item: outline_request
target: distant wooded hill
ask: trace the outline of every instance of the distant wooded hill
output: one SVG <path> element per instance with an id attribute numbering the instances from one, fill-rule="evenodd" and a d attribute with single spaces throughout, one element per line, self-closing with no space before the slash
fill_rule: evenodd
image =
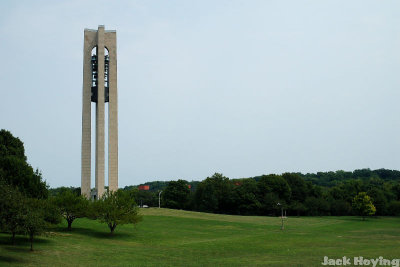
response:
<path id="1" fill-rule="evenodd" d="M 371 170 L 368 168 L 363 169 L 359 169 L 352 171 L 354 172 L 341 170 L 335 171 L 324 172 L 310 173 L 304 174 L 299 172 L 295 173 L 300 176 L 306 181 L 308 181 L 315 185 L 323 186 L 328 187 L 332 187 L 337 185 L 345 181 L 354 180 L 367 180 L 371 178 L 378 178 L 384 181 L 400 181 L 400 171 L 396 170 L 382 169 Z M 168 186 L 168 181 L 155 181 L 151 182 L 147 182 L 141 185 L 149 185 L 150 188 L 149 191 L 159 191 L 164 189 Z M 187 183 L 191 185 L 191 190 L 195 191 L 200 181 L 192 181 Z M 254 176 L 256 177 L 240 178 L 235 178 L 231 180 L 253 179 L 258 180 L 263 176 Z M 125 186 L 124 190 L 138 187 L 139 185 L 132 185 L 130 186 Z"/>
<path id="2" fill-rule="evenodd" d="M 327 172 L 307 173 L 308 174 L 296 173 L 299 175 L 306 181 L 309 181 L 316 185 L 331 187 L 335 186 L 345 181 L 354 180 L 367 180 L 371 178 L 379 178 L 385 181 L 400 181 L 400 171 L 394 170 L 383 169 L 371 170 L 368 168 L 364 169 L 359 169 L 352 171 L 354 172 L 339 170 L 334 172 L 332 171 Z M 258 176 L 253 178 L 257 180 L 262 176 Z"/>

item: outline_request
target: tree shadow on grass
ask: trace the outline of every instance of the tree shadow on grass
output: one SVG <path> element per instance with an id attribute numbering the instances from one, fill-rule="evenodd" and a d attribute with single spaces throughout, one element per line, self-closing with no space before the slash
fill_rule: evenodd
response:
<path id="1" fill-rule="evenodd" d="M 3 262 L 6 266 L 12 263 L 23 263 L 28 262 L 22 257 L 17 257 L 9 255 L 3 255 L 6 254 L 19 255 L 22 253 L 29 253 L 30 251 L 30 244 L 28 239 L 24 236 L 16 236 L 15 239 L 15 243 L 16 244 L 12 245 L 11 236 L 5 235 L 7 236 L 1 236 L 0 239 L 0 244 L 2 252 L 1 251 L 0 260 L 0 265 L 3 266 Z M 9 253 L 5 252 L 7 251 L 11 252 Z"/>
<path id="2" fill-rule="evenodd" d="M 341 216 L 337 217 L 336 218 L 343 221 L 359 222 L 366 221 L 364 222 L 371 221 L 375 221 L 381 219 L 381 217 L 377 216 L 371 216 L 365 217 L 365 221 L 361 216 L 346 216 L 340 217 Z"/>
<path id="3" fill-rule="evenodd" d="M 28 252 L 30 251 L 30 247 L 28 246 L 21 246 L 15 245 L 12 245 L 4 247 L 4 249 L 10 251 L 10 252 L 14 252 L 21 253 Z"/>
<path id="4" fill-rule="evenodd" d="M 28 239 L 24 240 L 21 241 L 23 242 L 16 242 L 15 245 L 12 245 L 11 242 L 8 243 L 3 246 L 3 249 L 8 251 L 11 252 L 20 254 L 23 253 L 29 253 L 33 252 L 30 249 L 30 243 Z M 33 243 L 33 245 L 34 251 L 38 250 L 36 248 L 37 244 L 41 244 L 50 243 L 51 241 L 43 239 L 35 239 Z M 15 259 L 21 262 L 24 262 L 19 259 Z M 42 248 L 43 250 L 47 248 Z M 1 258 L 0 261 L 1 263 Z"/>
<path id="5" fill-rule="evenodd" d="M 12 241 L 11 236 L 6 235 L 0 237 L 0 245 L 8 245 L 12 246 L 25 245 L 30 245 L 29 237 L 21 235 L 16 235 L 15 238 L 15 245 L 12 244 Z M 51 240 L 38 236 L 37 237 L 35 236 L 34 240 L 34 244 L 43 244 L 52 242 Z"/>
<path id="6" fill-rule="evenodd" d="M 0 264 L 4 262 L 5 263 L 22 263 L 26 262 L 26 260 L 22 260 L 24 259 L 8 256 L 0 255 Z"/>
<path id="7" fill-rule="evenodd" d="M 67 228 L 61 226 L 59 227 L 54 228 L 54 231 L 65 234 L 77 234 L 86 236 L 91 237 L 103 239 L 115 239 L 131 237 L 133 235 L 132 234 L 124 232 L 125 233 L 119 233 L 117 229 L 112 236 L 109 231 L 108 228 L 105 228 L 104 231 L 99 231 L 88 228 L 74 227 L 72 227 L 71 231 L 67 230 Z"/>

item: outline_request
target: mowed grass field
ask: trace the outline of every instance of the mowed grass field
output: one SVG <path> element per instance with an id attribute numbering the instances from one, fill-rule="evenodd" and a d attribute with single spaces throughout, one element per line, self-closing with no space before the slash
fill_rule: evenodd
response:
<path id="1" fill-rule="evenodd" d="M 96 221 L 85 219 L 77 219 L 73 224 L 73 231 L 67 232 L 65 223 L 53 229 L 49 234 L 37 238 L 34 246 L 35 252 L 29 252 L 29 241 L 24 237 L 18 237 L 16 246 L 9 245 L 10 235 L 0 234 L 0 266 L 320 266 L 324 256 L 335 258 L 361 256 L 365 258 L 375 258 L 381 256 L 389 259 L 400 258 L 400 218 L 389 217 L 373 218 L 363 221 L 357 217 L 289 217 L 285 223 L 285 230 L 280 230 L 281 218 L 274 217 L 221 215 L 164 209 L 151 208 L 140 210 L 144 220 L 135 226 L 130 225 L 118 226 L 114 236 L 110 236 L 107 226 Z"/>

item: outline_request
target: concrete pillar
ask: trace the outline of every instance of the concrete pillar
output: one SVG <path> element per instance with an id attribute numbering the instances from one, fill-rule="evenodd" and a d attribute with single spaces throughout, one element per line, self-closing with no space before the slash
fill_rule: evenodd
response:
<path id="1" fill-rule="evenodd" d="M 104 41 L 104 26 L 99 26 L 97 36 L 97 49 L 98 71 L 97 95 L 96 112 L 96 144 L 95 167 L 95 186 L 97 190 L 97 197 L 101 198 L 104 192 L 105 170 L 105 107 L 104 84 L 104 50 L 105 46 Z"/>
<path id="2" fill-rule="evenodd" d="M 84 47 L 83 70 L 83 85 L 82 118 L 82 135 L 81 168 L 81 194 L 89 198 L 91 194 L 91 126 L 91 83 L 92 79 L 91 68 L 91 51 L 94 45 L 95 45 L 94 38 L 96 35 L 95 31 L 85 30 L 84 35 Z"/>
<path id="3" fill-rule="evenodd" d="M 109 172 L 108 175 L 108 179 L 109 189 L 113 191 L 118 190 L 118 113 L 117 90 L 117 63 L 116 40 L 116 31 L 106 31 L 106 46 L 109 52 L 110 63 L 109 74 L 109 94 L 108 125 L 109 129 L 108 136 L 108 168 Z"/>

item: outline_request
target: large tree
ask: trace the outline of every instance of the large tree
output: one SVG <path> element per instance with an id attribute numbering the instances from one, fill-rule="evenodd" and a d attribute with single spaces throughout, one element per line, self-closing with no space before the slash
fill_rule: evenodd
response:
<path id="1" fill-rule="evenodd" d="M 288 184 L 286 180 L 282 178 L 282 176 L 272 174 L 268 175 L 262 175 L 258 181 L 258 188 L 261 194 L 270 193 L 272 192 L 276 194 L 282 201 L 289 202 L 291 195 L 291 189 Z"/>
<path id="2" fill-rule="evenodd" d="M 258 198 L 261 204 L 261 214 L 271 214 L 276 213 L 277 209 L 277 204 L 278 202 L 285 206 L 289 203 L 291 196 L 291 189 L 287 181 L 278 175 L 271 174 L 269 175 L 264 175 L 259 178 L 257 186 L 258 188 Z"/>
<path id="3" fill-rule="evenodd" d="M 27 209 L 24 203 L 25 198 L 20 192 L 11 186 L 7 185 L 0 181 L 0 227 L 1 231 L 7 232 L 11 233 L 12 237 L 12 244 L 15 245 L 15 235 L 24 231 L 25 216 L 27 213 Z"/>
<path id="4" fill-rule="evenodd" d="M 14 156 L 23 160 L 26 160 L 25 152 L 23 143 L 18 137 L 14 137 L 9 131 L 2 129 L 0 131 L 0 157 Z"/>
<path id="5" fill-rule="evenodd" d="M 208 177 L 199 184 L 196 190 L 195 197 L 195 205 L 200 211 L 204 211 L 220 213 L 232 213 L 233 207 L 232 197 L 233 185 L 228 178 L 219 173 L 215 173 L 212 177 Z"/>
<path id="6" fill-rule="evenodd" d="M 68 230 L 71 231 L 73 221 L 77 218 L 85 217 L 86 216 L 89 203 L 87 199 L 83 196 L 79 196 L 71 190 L 66 188 L 54 198 L 54 202 L 59 209 L 63 217 L 67 221 L 68 225 Z"/>
<path id="7" fill-rule="evenodd" d="M 28 235 L 30 243 L 30 250 L 33 251 L 33 246 L 34 236 L 40 235 L 41 234 L 45 231 L 46 227 L 46 222 L 44 218 L 45 217 L 44 213 L 44 209 L 42 209 L 41 204 L 38 200 L 34 199 L 30 199 L 25 202 L 26 207 L 27 205 L 28 212 L 24 218 L 24 225 L 25 233 Z"/>
<path id="8" fill-rule="evenodd" d="M 0 180 L 2 180 L 6 183 L 16 188 L 28 197 L 37 198 L 48 198 L 48 191 L 46 183 L 43 181 L 41 173 L 37 170 L 36 171 L 27 163 L 23 144 L 19 138 L 15 137 L 8 131 L 4 130 L 0 130 Z"/>
<path id="9" fill-rule="evenodd" d="M 354 197 L 352 205 L 354 211 L 355 211 L 357 215 L 362 216 L 363 220 L 365 220 L 365 217 L 368 216 L 374 215 L 376 211 L 376 209 L 372 202 L 371 198 L 368 196 L 366 192 L 361 192 L 356 196 Z"/>
<path id="10" fill-rule="evenodd" d="M 0 130 L 0 224 L 3 231 L 11 232 L 13 241 L 16 233 L 27 233 L 31 242 L 31 250 L 33 250 L 33 237 L 43 232 L 48 224 L 56 224 L 60 222 L 59 210 L 47 200 L 48 194 L 47 184 L 42 179 L 41 173 L 38 170 L 34 171 L 32 167 L 27 163 L 23 144 L 19 138 L 15 137 L 8 131 L 4 130 Z"/>
<path id="11" fill-rule="evenodd" d="M 93 219 L 98 219 L 101 223 L 106 223 L 110 230 L 111 235 L 113 235 L 115 229 L 118 225 L 129 224 L 136 224 L 141 220 L 141 216 L 139 214 L 139 210 L 133 197 L 134 193 L 127 190 L 121 190 L 116 191 L 108 191 L 104 194 L 102 198 L 96 201 L 91 204 L 91 213 L 90 217 Z"/>
<path id="12" fill-rule="evenodd" d="M 176 181 L 170 181 L 165 189 L 163 193 L 163 197 L 164 203 L 167 208 L 178 209 L 183 209 L 187 207 L 188 205 L 190 190 L 188 187 L 188 182 L 184 180 L 178 180 Z"/>
<path id="13" fill-rule="evenodd" d="M 258 188 L 257 187 L 257 182 L 253 179 L 241 179 L 234 182 L 234 186 L 232 194 L 232 200 L 234 204 L 234 208 L 233 213 L 243 215 L 250 215 L 257 214 L 261 206 L 259 199 L 257 197 Z"/>
<path id="14" fill-rule="evenodd" d="M 302 203 L 304 202 L 308 192 L 307 190 L 307 186 L 306 182 L 302 179 L 300 175 L 296 173 L 285 173 L 281 176 L 285 179 L 289 186 L 291 190 L 291 200 L 296 201 L 298 201 Z"/>
<path id="15" fill-rule="evenodd" d="M 31 245 L 31 250 L 33 250 L 33 244 L 34 236 L 38 235 L 44 232 L 50 224 L 57 224 L 61 221 L 58 209 L 48 200 L 40 199 L 28 198 L 12 187 L 4 184 L 0 184 L 0 227 L 2 231 L 11 233 L 12 237 L 12 243 L 14 244 L 16 234 L 28 234 Z"/>

